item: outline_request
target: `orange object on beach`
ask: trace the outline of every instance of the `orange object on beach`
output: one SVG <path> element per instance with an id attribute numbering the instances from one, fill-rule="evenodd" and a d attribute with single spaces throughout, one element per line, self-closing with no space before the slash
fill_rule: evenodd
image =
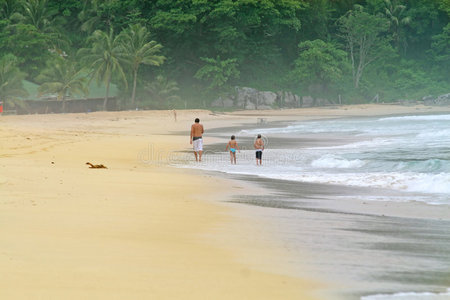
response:
<path id="1" fill-rule="evenodd" d="M 4 102 L 0 101 L 0 114 L 3 113 L 3 103 Z"/>

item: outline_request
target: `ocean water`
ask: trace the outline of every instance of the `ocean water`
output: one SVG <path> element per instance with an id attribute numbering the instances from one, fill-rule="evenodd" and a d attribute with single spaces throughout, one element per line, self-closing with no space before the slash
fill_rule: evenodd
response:
<path id="1" fill-rule="evenodd" d="M 447 292 L 437 293 L 425 292 L 421 293 L 409 292 L 403 293 L 385 294 L 381 294 L 369 296 L 361 297 L 361 300 L 439 300 L 450 299 L 450 289 L 448 289 Z"/>
<path id="2" fill-rule="evenodd" d="M 203 163 L 195 163 L 191 152 L 180 157 L 173 155 L 173 164 L 179 167 L 213 171 L 228 174 L 232 177 L 255 182 L 281 193 L 263 196 L 245 195 L 235 201 L 253 206 L 247 212 L 256 215 L 267 224 L 278 224 L 266 229 L 274 236 L 291 252 L 290 265 L 307 268 L 313 274 L 326 274 L 334 281 L 342 281 L 343 288 L 336 292 L 346 299 L 356 300 L 437 299 L 450 299 L 450 290 L 447 291 L 450 266 L 450 246 L 449 221 L 414 218 L 391 217 L 367 214 L 348 214 L 327 209 L 327 202 L 320 199 L 332 199 L 338 202 L 356 198 L 366 201 L 404 202 L 419 201 L 432 205 L 433 209 L 446 209 L 450 202 L 450 114 L 445 114 L 378 117 L 344 118 L 297 122 L 270 123 L 259 126 L 237 127 L 206 132 Z M 257 134 L 262 134 L 266 147 L 263 154 L 263 166 L 256 166 L 253 142 Z M 241 150 L 237 155 L 237 165 L 231 165 L 229 153 L 224 151 L 231 134 L 235 135 Z M 209 136 L 223 139 L 222 143 L 213 145 L 206 143 Z M 303 260 L 305 248 L 310 262 Z"/>
<path id="3" fill-rule="evenodd" d="M 200 164 L 190 163 L 187 167 L 197 168 L 234 174 L 243 174 L 275 179 L 337 185 L 376 188 L 401 192 L 399 197 L 386 197 L 363 194 L 359 196 L 365 200 L 386 201 L 420 201 L 437 205 L 450 205 L 450 114 L 441 115 L 415 115 L 387 117 L 332 119 L 316 121 L 295 122 L 269 127 L 226 132 L 221 135 L 228 140 L 228 135 L 235 134 L 242 149 L 237 155 L 238 165 L 230 165 L 228 152 L 205 150 L 204 162 Z M 256 166 L 252 146 L 253 140 L 257 134 L 262 134 L 266 147 L 263 156 L 263 166 Z"/>

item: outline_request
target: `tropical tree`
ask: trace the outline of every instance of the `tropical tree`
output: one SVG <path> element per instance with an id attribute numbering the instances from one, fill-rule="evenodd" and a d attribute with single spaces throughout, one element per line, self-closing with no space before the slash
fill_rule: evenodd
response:
<path id="1" fill-rule="evenodd" d="M 158 105 L 158 107 L 162 107 L 171 101 L 176 101 L 180 99 L 180 98 L 176 93 L 179 89 L 176 81 L 169 79 L 162 75 L 158 75 L 155 80 L 148 84 L 145 88 L 149 93 L 151 97 L 152 102 L 155 101 Z"/>
<path id="2" fill-rule="evenodd" d="M 347 68 L 347 64 L 346 59 L 347 55 L 345 51 L 339 49 L 332 43 L 319 40 L 301 42 L 298 46 L 300 51 L 298 58 L 295 62 L 294 74 L 296 81 L 299 81 L 305 85 L 312 94 L 326 93 L 330 85 L 340 80 Z"/>
<path id="3" fill-rule="evenodd" d="M 58 100 L 62 100 L 62 112 L 65 112 L 66 108 L 66 98 L 75 95 L 73 94 L 84 95 L 88 93 L 86 84 L 87 80 L 83 73 L 83 69 L 80 69 L 76 63 L 68 59 L 57 57 L 53 60 L 49 60 L 47 63 L 47 68 L 42 71 L 40 75 L 36 78 L 38 82 L 42 82 L 43 83 L 38 90 L 40 94 L 53 93 L 57 93 Z"/>
<path id="4" fill-rule="evenodd" d="M 431 47 L 430 53 L 431 53 L 435 63 L 436 68 L 443 71 L 444 77 L 446 81 L 450 81 L 450 76 L 447 75 L 450 69 L 450 22 L 445 28 L 444 26 L 443 32 L 433 37 L 433 41 Z"/>
<path id="5" fill-rule="evenodd" d="M 165 58 L 164 56 L 158 54 L 163 46 L 154 41 L 149 41 L 150 34 L 144 26 L 138 24 L 134 24 L 120 34 L 121 42 L 125 63 L 131 68 L 133 81 L 131 100 L 131 104 L 134 105 L 135 101 L 136 90 L 138 71 L 141 64 L 153 66 L 159 66 L 164 62 Z"/>
<path id="6" fill-rule="evenodd" d="M 363 6 L 355 5 L 354 9 L 350 11 L 339 19 L 340 29 L 342 36 L 345 41 L 351 62 L 354 87 L 358 88 L 362 76 L 367 66 L 383 57 L 388 57 L 393 55 L 392 48 L 389 44 L 389 40 L 385 37 L 384 33 L 388 30 L 389 24 L 386 18 L 370 14 L 364 11 Z"/>
<path id="7" fill-rule="evenodd" d="M 82 8 L 78 16 L 81 23 L 81 30 L 90 34 L 96 30 L 107 30 L 111 27 L 115 29 L 120 28 L 126 28 L 129 24 L 133 24 L 145 21 L 141 16 L 141 12 L 139 8 L 140 3 L 145 1 L 126 0 L 128 1 L 120 0 L 82 0 Z M 145 4 L 146 6 L 150 4 Z"/>
<path id="8" fill-rule="evenodd" d="M 22 24 L 30 24 L 34 26 L 38 32 L 48 35 L 49 40 L 53 47 L 59 49 L 63 47 L 67 47 L 68 45 L 67 39 L 64 38 L 60 31 L 61 27 L 64 22 L 64 18 L 58 16 L 58 10 L 50 7 L 48 0 L 29 0 L 20 2 L 22 6 L 21 13 L 17 13 L 14 18 Z"/>
<path id="9" fill-rule="evenodd" d="M 19 2 L 16 0 L 0 0 L 0 17 L 3 19 L 10 19 L 12 15 L 18 11 L 19 7 Z"/>
<path id="10" fill-rule="evenodd" d="M 17 65 L 18 62 L 16 57 L 11 54 L 3 56 L 0 60 L 0 101 L 7 101 L 11 100 L 15 97 L 22 97 L 28 95 L 22 84 L 24 77 L 25 79 L 26 74 L 20 71 Z"/>
<path id="11" fill-rule="evenodd" d="M 389 31 L 390 31 L 392 35 L 393 43 L 399 51 L 402 45 L 404 50 L 406 47 L 406 42 L 404 39 L 402 27 L 411 23 L 411 17 L 407 15 L 406 5 L 399 4 L 397 0 L 384 0 L 385 7 L 384 8 L 384 12 L 386 16 L 389 21 L 390 25 Z M 400 44 L 403 42 L 403 45 Z"/>
<path id="12" fill-rule="evenodd" d="M 237 59 L 233 58 L 222 60 L 218 55 L 216 59 L 203 57 L 200 59 L 205 62 L 205 65 L 198 70 L 195 75 L 195 78 L 208 82 L 209 84 L 207 88 L 209 91 L 213 91 L 219 94 L 225 90 L 229 81 L 234 78 L 239 78 L 240 74 L 239 70 L 237 68 Z"/>
<path id="13" fill-rule="evenodd" d="M 102 26 L 106 26 L 105 29 L 113 27 L 113 20 L 114 14 L 110 11 L 114 3 L 119 2 L 116 0 L 108 0 L 104 1 L 98 0 L 83 0 L 83 8 L 78 17 L 82 23 L 81 30 L 86 32 L 91 33 L 97 28 Z"/>
<path id="14" fill-rule="evenodd" d="M 115 75 L 117 77 L 127 86 L 126 77 L 122 67 L 121 62 L 123 55 L 122 47 L 117 36 L 115 36 L 112 27 L 108 33 L 98 30 L 97 30 L 89 37 L 88 41 L 92 47 L 88 48 L 83 48 L 78 51 L 78 54 L 84 66 L 86 66 L 90 71 L 90 81 L 94 79 L 99 86 L 101 83 L 105 84 L 106 89 L 104 98 L 103 109 L 106 110 L 109 94 L 111 81 Z"/>

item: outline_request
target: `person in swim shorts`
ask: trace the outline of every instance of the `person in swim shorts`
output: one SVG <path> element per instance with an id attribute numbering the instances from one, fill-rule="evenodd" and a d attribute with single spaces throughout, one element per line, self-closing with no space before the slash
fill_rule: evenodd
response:
<path id="1" fill-rule="evenodd" d="M 202 124 L 200 124 L 200 122 L 199 118 L 196 118 L 194 122 L 195 122 L 191 127 L 190 140 L 190 144 L 192 144 L 196 161 L 201 161 L 202 160 L 203 144 L 202 134 L 204 133 L 204 129 Z"/>
<path id="2" fill-rule="evenodd" d="M 254 147 L 256 151 L 256 164 L 262 165 L 262 153 L 264 149 L 264 142 L 261 137 L 261 134 L 259 134 L 258 133 L 257 138 L 254 143 Z"/>
<path id="3" fill-rule="evenodd" d="M 231 139 L 228 143 L 226 147 L 226 152 L 229 148 L 230 154 L 230 158 L 231 164 L 236 164 L 236 151 L 240 151 L 236 140 L 234 134 L 233 136 L 232 134 Z"/>

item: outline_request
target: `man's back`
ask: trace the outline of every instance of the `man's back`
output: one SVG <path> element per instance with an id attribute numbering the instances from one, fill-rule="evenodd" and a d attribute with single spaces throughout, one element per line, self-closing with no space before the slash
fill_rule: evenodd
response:
<path id="1" fill-rule="evenodd" d="M 192 125 L 191 130 L 191 137 L 201 137 L 204 131 L 203 127 L 204 126 L 198 123 L 196 123 Z"/>

